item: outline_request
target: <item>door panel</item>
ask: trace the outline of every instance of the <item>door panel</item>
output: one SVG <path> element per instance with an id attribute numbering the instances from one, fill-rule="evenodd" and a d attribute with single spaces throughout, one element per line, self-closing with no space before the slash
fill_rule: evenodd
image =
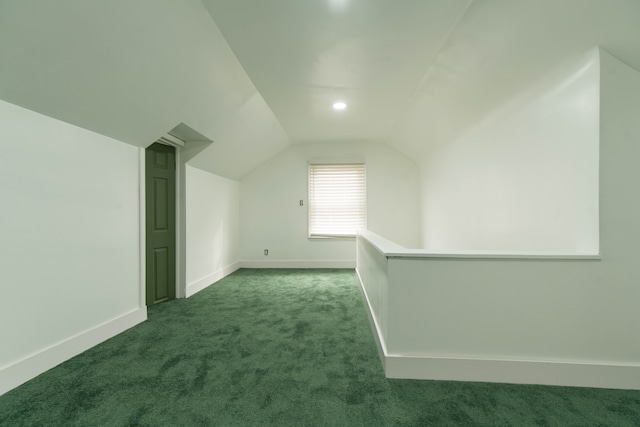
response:
<path id="1" fill-rule="evenodd" d="M 175 205 L 176 201 L 175 182 L 175 148 L 156 143 L 146 149 L 146 295 L 146 305 L 151 306 L 160 302 L 175 298 L 175 227 Z"/>
<path id="2" fill-rule="evenodd" d="M 168 299 L 168 291 L 167 293 L 169 272 L 168 265 L 169 265 L 168 252 L 167 248 L 154 248 L 153 270 L 154 272 L 155 296 L 156 301 Z"/>
<path id="3" fill-rule="evenodd" d="M 154 189 L 153 193 L 154 201 L 154 219 L 153 224 L 154 232 L 167 231 L 168 227 L 167 220 L 167 211 L 170 207 L 169 204 L 169 195 L 167 194 L 168 188 L 167 179 L 154 177 L 153 181 Z"/>

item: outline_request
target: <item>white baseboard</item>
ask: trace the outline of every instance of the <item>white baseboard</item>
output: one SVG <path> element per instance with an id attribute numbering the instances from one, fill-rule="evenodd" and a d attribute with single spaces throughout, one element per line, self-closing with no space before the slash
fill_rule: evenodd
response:
<path id="1" fill-rule="evenodd" d="M 356 267 L 356 260 L 283 260 L 265 261 L 245 260 L 241 262 L 241 268 L 288 268 L 311 269 L 347 268 L 351 269 Z"/>
<path id="2" fill-rule="evenodd" d="M 61 341 L 21 360 L 0 369 L 0 395 L 30 380 L 63 362 L 140 323 L 147 319 L 147 311 L 146 307 L 137 309 Z"/>
<path id="3" fill-rule="evenodd" d="M 640 366 L 588 363 L 563 361 L 500 360 L 442 357 L 385 355 L 385 376 L 391 378 L 465 381 L 568 386 L 640 390 Z"/>
<path id="4" fill-rule="evenodd" d="M 450 357 L 433 357 L 426 355 L 411 355 L 389 354 L 382 334 L 373 312 L 368 296 L 360 275 L 356 270 L 374 335 L 386 378 L 409 379 L 507 383 L 625 389 L 640 390 L 640 366 L 634 365 L 587 363 L 580 361 L 552 361 L 506 360 Z"/>
<path id="5" fill-rule="evenodd" d="M 186 289 L 186 293 L 185 297 L 187 298 L 206 288 L 217 281 L 236 271 L 241 266 L 241 262 L 238 261 L 234 263 L 204 277 L 198 280 L 187 285 Z"/>
<path id="6" fill-rule="evenodd" d="M 386 344 L 380 326 L 374 314 L 369 297 L 364 286 L 360 273 L 356 267 L 356 274 L 360 285 L 360 289 L 363 297 L 365 301 L 367 312 L 370 322 L 370 324 L 374 337 L 383 368 L 385 367 L 386 363 L 386 353 L 387 355 Z M 386 368 L 385 371 L 386 374 Z"/>

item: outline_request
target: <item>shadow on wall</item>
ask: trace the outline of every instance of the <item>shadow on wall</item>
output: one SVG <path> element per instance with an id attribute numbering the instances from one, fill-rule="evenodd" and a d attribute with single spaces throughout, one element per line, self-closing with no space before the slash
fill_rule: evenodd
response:
<path id="1" fill-rule="evenodd" d="M 599 253 L 599 188 L 600 72 L 599 49 L 593 49 L 577 60 L 546 77 L 537 85 L 504 106 L 488 115 L 464 135 L 437 148 L 421 165 L 423 248 L 435 251 L 481 250 L 506 251 L 547 251 L 565 253 Z"/>

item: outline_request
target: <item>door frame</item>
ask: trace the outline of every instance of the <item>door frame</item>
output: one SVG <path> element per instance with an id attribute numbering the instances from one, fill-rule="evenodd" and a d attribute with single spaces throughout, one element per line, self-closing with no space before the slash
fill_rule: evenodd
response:
<path id="1" fill-rule="evenodd" d="M 175 147 L 176 177 L 176 250 L 175 269 L 176 273 L 175 282 L 176 298 L 186 298 L 186 293 L 186 174 L 186 168 L 182 158 L 181 151 L 183 147 Z M 145 152 L 147 147 L 138 147 L 139 188 L 139 303 L 139 307 L 146 308 L 146 180 L 145 175 L 146 171 Z"/>

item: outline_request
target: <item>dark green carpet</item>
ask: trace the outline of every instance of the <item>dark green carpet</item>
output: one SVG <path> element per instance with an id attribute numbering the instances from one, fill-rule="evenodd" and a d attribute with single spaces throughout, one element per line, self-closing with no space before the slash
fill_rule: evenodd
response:
<path id="1" fill-rule="evenodd" d="M 100 426 L 113 425 L 186 426 L 209 425 L 232 426 L 413 426 L 420 425 L 607 426 L 640 425 L 640 391 L 451 382 L 388 380 L 384 377 L 353 270 L 240 270 L 187 300 L 177 300 L 150 308 L 148 321 L 90 350 L 0 397 L 0 426 Z"/>

